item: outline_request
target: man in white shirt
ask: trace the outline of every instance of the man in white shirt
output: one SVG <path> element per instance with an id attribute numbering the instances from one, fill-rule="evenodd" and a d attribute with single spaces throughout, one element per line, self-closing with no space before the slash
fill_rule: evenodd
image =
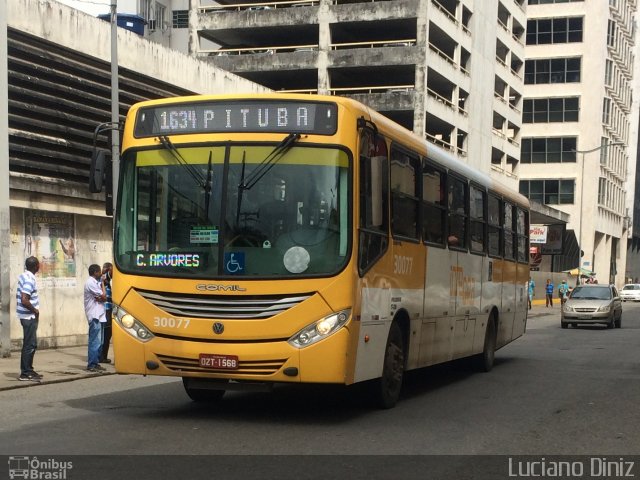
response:
<path id="1" fill-rule="evenodd" d="M 39 271 L 39 262 L 36 257 L 31 256 L 25 260 L 25 270 L 19 277 L 16 292 L 16 312 L 23 328 L 23 342 L 21 354 L 21 373 L 19 377 L 19 381 L 32 381 L 39 382 L 43 377 L 33 370 L 33 360 L 37 347 L 37 331 L 39 320 L 39 301 L 38 292 L 35 274 Z"/>
<path id="2" fill-rule="evenodd" d="M 84 288 L 84 308 L 89 327 L 88 350 L 88 360 L 87 371 L 98 373 L 107 370 L 99 364 L 103 338 L 102 323 L 106 322 L 105 309 L 104 304 L 106 297 L 101 281 L 102 270 L 100 266 L 96 264 L 92 264 L 89 268 L 89 277 L 86 282 Z"/>

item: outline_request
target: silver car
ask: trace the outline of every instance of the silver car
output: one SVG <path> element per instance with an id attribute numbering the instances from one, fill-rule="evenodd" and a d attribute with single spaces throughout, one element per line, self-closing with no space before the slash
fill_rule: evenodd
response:
<path id="1" fill-rule="evenodd" d="M 571 293 L 569 299 L 562 305 L 561 312 L 561 328 L 567 328 L 570 324 L 575 327 L 580 323 L 585 324 L 602 323 L 607 325 L 607 328 L 621 328 L 622 305 L 622 301 L 615 286 L 611 285 L 583 285 L 575 287 Z"/>

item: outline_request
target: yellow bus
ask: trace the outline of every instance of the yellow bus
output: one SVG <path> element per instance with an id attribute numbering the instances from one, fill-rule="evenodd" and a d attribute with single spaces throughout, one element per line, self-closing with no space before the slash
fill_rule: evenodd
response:
<path id="1" fill-rule="evenodd" d="M 482 371 L 492 369 L 495 351 L 524 333 L 527 319 L 528 241 L 528 199 L 510 190 L 362 104 L 344 97 L 292 94 L 192 96 L 142 102 L 131 107 L 124 126 L 114 234 L 113 325 L 115 368 L 118 373 L 182 377 L 186 392 L 193 401 L 218 401 L 226 390 L 269 387 L 280 382 L 338 384 L 368 383 L 380 407 L 391 408 L 398 401 L 405 371 L 469 356 Z"/>

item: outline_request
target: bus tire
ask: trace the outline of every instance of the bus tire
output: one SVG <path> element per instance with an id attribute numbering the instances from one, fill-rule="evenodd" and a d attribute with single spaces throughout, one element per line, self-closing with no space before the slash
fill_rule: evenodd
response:
<path id="1" fill-rule="evenodd" d="M 472 357 L 474 369 L 480 372 L 490 372 L 494 364 L 497 341 L 497 330 L 495 316 L 496 315 L 492 314 L 488 317 L 483 349 L 483 352 Z"/>
<path id="2" fill-rule="evenodd" d="M 215 403 L 221 400 L 224 395 L 226 391 L 224 389 L 220 390 L 212 389 L 203 389 L 193 388 L 189 386 L 189 377 L 182 377 L 183 385 L 186 393 L 192 401 L 200 403 Z"/>
<path id="3" fill-rule="evenodd" d="M 374 397 L 379 407 L 385 409 L 393 408 L 399 399 L 402 387 L 405 363 L 405 351 L 403 337 L 399 324 L 394 321 L 391 325 L 385 349 L 382 376 L 374 382 Z"/>

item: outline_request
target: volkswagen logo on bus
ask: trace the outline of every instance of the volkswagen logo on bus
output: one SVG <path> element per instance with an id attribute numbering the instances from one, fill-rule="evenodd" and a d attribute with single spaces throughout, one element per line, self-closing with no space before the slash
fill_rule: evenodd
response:
<path id="1" fill-rule="evenodd" d="M 214 333 L 218 334 L 222 334 L 224 331 L 224 324 L 223 324 L 219 322 L 215 322 L 213 325 L 213 329 Z"/>

